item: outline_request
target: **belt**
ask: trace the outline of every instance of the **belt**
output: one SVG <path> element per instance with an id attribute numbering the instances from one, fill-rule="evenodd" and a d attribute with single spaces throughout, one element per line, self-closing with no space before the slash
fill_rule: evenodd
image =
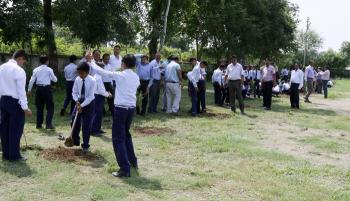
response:
<path id="1" fill-rule="evenodd" d="M 48 87 L 52 85 L 44 85 L 36 84 L 36 86 L 41 87 Z"/>
<path id="2" fill-rule="evenodd" d="M 228 80 L 232 82 L 238 81 L 241 81 L 241 79 L 236 79 L 238 80 Z"/>
<path id="3" fill-rule="evenodd" d="M 135 109 L 135 106 L 127 106 L 115 105 L 115 107 L 121 108 L 129 110 L 130 109 Z"/>
<path id="4" fill-rule="evenodd" d="M 166 81 L 166 83 L 172 83 L 175 84 L 180 82 L 178 82 L 170 81 Z"/>

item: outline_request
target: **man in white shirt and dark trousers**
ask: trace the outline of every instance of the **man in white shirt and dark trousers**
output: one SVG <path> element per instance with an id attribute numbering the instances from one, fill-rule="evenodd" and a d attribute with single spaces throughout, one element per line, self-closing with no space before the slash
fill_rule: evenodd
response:
<path id="1" fill-rule="evenodd" d="M 225 80 L 228 81 L 229 92 L 229 96 L 231 109 L 235 114 L 236 112 L 236 106 L 235 102 L 236 98 L 238 99 L 239 103 L 240 110 L 242 114 L 245 114 L 244 109 L 244 103 L 242 93 L 242 86 L 244 83 L 244 77 L 243 68 L 241 64 L 237 63 L 237 58 L 238 57 L 234 56 L 231 59 L 232 63 L 227 67 L 225 76 Z"/>
<path id="2" fill-rule="evenodd" d="M 112 98 L 108 98 L 107 101 L 110 113 L 113 117 L 114 105 L 114 103 L 113 98 L 114 100 L 114 95 L 115 81 L 107 76 L 102 76 L 102 78 L 104 85 L 106 91 L 112 94 Z M 104 66 L 104 69 L 111 72 L 116 72 L 121 69 L 119 65 L 112 67 L 112 65 L 110 63 L 110 55 L 108 54 L 104 54 L 102 57 L 103 62 Z"/>
<path id="3" fill-rule="evenodd" d="M 307 93 L 304 99 L 306 103 L 311 103 L 311 100 L 310 102 L 309 98 L 312 93 L 314 89 L 313 86 L 315 79 L 315 71 L 313 65 L 314 65 L 313 62 L 310 62 L 309 66 L 305 68 L 305 79 L 307 83 Z"/>
<path id="4" fill-rule="evenodd" d="M 198 86 L 198 94 L 197 92 L 198 97 L 197 110 L 199 113 L 206 113 L 206 71 L 205 71 L 208 66 L 208 64 L 206 61 L 202 61 L 197 64 L 200 66 L 200 76 L 197 84 Z"/>
<path id="5" fill-rule="evenodd" d="M 254 82 L 253 84 L 253 88 L 254 98 L 256 98 L 256 95 L 260 100 L 260 93 L 261 95 L 260 88 L 261 77 L 261 73 L 260 68 L 259 70 L 257 66 L 254 66 L 252 72 L 251 78 Z"/>
<path id="6" fill-rule="evenodd" d="M 75 104 L 72 98 L 72 90 L 74 83 L 75 80 L 77 76 L 77 69 L 76 71 L 77 66 L 75 63 L 77 59 L 78 58 L 74 55 L 71 55 L 69 58 L 70 63 L 64 68 L 64 74 L 66 81 L 66 97 L 64 101 L 63 107 L 61 110 L 60 115 L 63 116 L 65 115 L 65 111 L 69 104 L 71 104 L 70 111 L 70 115 L 72 114 Z"/>
<path id="7" fill-rule="evenodd" d="M 131 70 L 135 67 L 136 63 L 136 59 L 134 55 L 127 54 L 122 60 L 122 72 L 111 72 L 105 71 L 101 69 L 97 69 L 97 73 L 104 76 L 109 76 L 116 81 L 115 97 L 114 101 L 115 107 L 115 111 L 113 119 L 112 134 L 112 138 L 113 146 L 118 165 L 119 165 L 120 169 L 118 172 L 113 172 L 112 175 L 116 177 L 130 177 L 130 171 L 131 167 L 138 169 L 138 164 L 134 149 L 132 138 L 130 133 L 130 129 L 135 111 L 136 105 L 136 96 L 137 90 L 140 85 L 140 79 L 138 75 Z"/>
<path id="8" fill-rule="evenodd" d="M 212 80 L 214 91 L 214 101 L 215 105 L 220 106 L 224 105 L 223 104 L 223 71 L 224 65 L 222 64 L 215 70 L 214 71 L 212 76 Z"/>
<path id="9" fill-rule="evenodd" d="M 191 72 L 187 74 L 190 82 L 189 81 L 190 92 L 192 103 L 192 107 L 191 112 L 192 116 L 196 116 L 200 111 L 199 110 L 199 103 L 198 99 L 200 98 L 200 90 L 199 82 L 201 78 L 202 74 L 202 69 L 205 69 L 207 65 L 208 64 L 204 61 L 200 62 L 200 65 L 196 65 Z"/>
<path id="10" fill-rule="evenodd" d="M 299 92 L 300 90 L 303 86 L 304 79 L 304 75 L 298 64 L 295 64 L 294 68 L 295 69 L 291 71 L 290 86 L 290 98 L 291 108 L 294 109 L 299 109 Z"/>
<path id="11" fill-rule="evenodd" d="M 328 86 L 327 86 L 330 79 L 330 72 L 329 67 L 326 66 L 323 71 L 321 75 L 322 83 L 323 91 L 325 100 L 326 99 L 328 98 Z"/>
<path id="12" fill-rule="evenodd" d="M 179 58 L 175 56 L 171 56 L 170 63 L 166 66 L 165 73 L 166 92 L 167 104 L 167 109 L 166 113 L 178 115 L 179 113 L 180 103 L 181 99 L 182 79 L 182 74 L 180 65 L 178 63 Z"/>
<path id="13" fill-rule="evenodd" d="M 149 90 L 151 86 L 151 73 L 152 67 L 149 62 L 148 59 L 149 59 L 147 55 L 142 55 L 140 63 L 137 63 L 137 73 L 140 79 L 140 86 L 138 90 L 138 95 L 143 97 L 142 98 L 141 109 L 140 108 L 140 103 L 137 104 L 136 109 L 137 114 L 140 114 L 141 116 L 145 116 L 148 102 L 149 96 Z"/>
<path id="14" fill-rule="evenodd" d="M 272 98 L 272 90 L 274 86 L 276 86 L 276 72 L 275 68 L 268 59 L 267 59 L 265 63 L 265 66 L 263 66 L 262 71 L 262 81 L 263 99 L 263 106 L 265 110 L 271 110 Z"/>
<path id="15" fill-rule="evenodd" d="M 151 81 L 150 86 L 149 101 L 148 112 L 151 113 L 157 113 L 157 108 L 159 100 L 160 94 L 160 88 L 161 72 L 161 68 L 160 70 L 161 65 L 160 61 L 161 59 L 161 55 L 158 51 L 155 55 L 155 59 L 150 62 L 151 68 Z"/>
<path id="16" fill-rule="evenodd" d="M 39 60 L 41 65 L 33 70 L 33 74 L 29 82 L 28 89 L 28 95 L 31 96 L 31 92 L 35 82 L 36 88 L 36 92 L 35 99 L 37 111 L 37 116 L 36 129 L 41 129 L 42 128 L 44 108 L 46 106 L 47 111 L 46 118 L 46 129 L 54 129 L 52 122 L 53 117 L 54 113 L 54 106 L 53 95 L 52 91 L 51 82 L 57 82 L 57 78 L 54 74 L 53 70 L 47 66 L 49 62 L 48 56 L 40 56 Z"/>
<path id="17" fill-rule="evenodd" d="M 76 106 L 73 112 L 71 124 L 73 125 L 75 115 L 79 115 L 77 117 L 76 123 L 73 129 L 72 136 L 73 141 L 75 146 L 80 146 L 80 139 L 79 134 L 82 126 L 83 143 L 81 145 L 84 152 L 87 152 L 90 146 L 89 144 L 90 138 L 90 126 L 94 110 L 94 105 L 96 86 L 96 80 L 89 74 L 90 70 L 90 64 L 83 62 L 78 65 L 77 70 L 79 76 L 75 80 L 72 93 L 73 100 L 76 102 Z M 91 68 L 96 68 L 93 65 Z"/>
<path id="18" fill-rule="evenodd" d="M 32 115 L 32 113 L 28 106 L 25 87 L 26 81 L 26 76 L 25 71 L 20 67 L 23 67 L 26 61 L 27 56 L 24 50 L 19 50 L 14 53 L 12 59 L 0 66 L 0 106 L 1 114 L 0 133 L 2 148 L 2 156 L 4 160 L 16 161 L 19 160 L 25 160 L 20 153 L 20 140 L 23 133 L 24 126 L 25 122 L 25 115 L 30 116 Z"/>

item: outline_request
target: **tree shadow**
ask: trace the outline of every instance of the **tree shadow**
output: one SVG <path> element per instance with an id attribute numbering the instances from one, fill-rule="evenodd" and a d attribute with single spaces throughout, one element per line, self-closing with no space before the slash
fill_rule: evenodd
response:
<path id="1" fill-rule="evenodd" d="M 4 161 L 4 159 L 0 165 L 0 171 L 5 172 L 3 173 L 8 173 L 12 175 L 16 176 L 20 178 L 25 177 L 30 177 L 33 173 L 34 175 L 35 171 L 29 167 L 27 163 L 23 161 L 14 162 Z"/>
<path id="2" fill-rule="evenodd" d="M 337 114 L 335 111 L 326 109 L 314 108 L 302 108 L 298 110 L 292 110 L 289 106 L 277 104 L 273 105 L 272 106 L 272 112 L 287 113 L 291 111 L 293 111 L 297 113 L 303 113 L 312 115 L 325 116 L 337 116 Z"/>

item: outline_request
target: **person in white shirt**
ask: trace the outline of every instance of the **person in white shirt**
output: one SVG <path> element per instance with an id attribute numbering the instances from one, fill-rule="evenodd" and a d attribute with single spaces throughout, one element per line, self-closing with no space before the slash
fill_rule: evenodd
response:
<path id="1" fill-rule="evenodd" d="M 289 75 L 289 69 L 288 71 L 287 67 L 285 67 L 281 70 L 282 80 L 283 81 L 287 82 Z"/>
<path id="2" fill-rule="evenodd" d="M 328 66 L 326 66 L 323 70 L 322 75 L 321 73 L 322 84 L 324 96 L 325 99 L 329 98 L 328 97 L 328 85 L 327 87 L 329 80 L 330 82 L 330 71 Z"/>
<path id="3" fill-rule="evenodd" d="M 102 69 L 97 69 L 97 73 L 104 76 L 109 76 L 115 80 L 116 84 L 114 104 L 115 104 L 115 111 L 113 119 L 112 134 L 112 138 L 113 146 L 118 165 L 119 165 L 120 169 L 118 172 L 113 172 L 112 175 L 116 177 L 130 177 L 130 172 L 131 166 L 137 169 L 138 167 L 137 159 L 134 150 L 130 129 L 135 111 L 136 105 L 136 96 L 137 90 L 140 85 L 140 78 L 133 70 L 136 64 L 136 59 L 134 55 L 127 54 L 122 60 L 122 72 L 112 72 L 106 71 Z"/>
<path id="4" fill-rule="evenodd" d="M 182 80 L 182 76 L 181 67 L 178 62 L 179 61 L 178 57 L 174 56 L 172 56 L 170 60 L 170 62 L 167 66 L 165 70 L 165 77 L 166 87 L 167 107 L 167 113 L 169 114 L 173 114 L 178 115 L 180 106 L 181 96 Z"/>
<path id="5" fill-rule="evenodd" d="M 90 134 L 94 136 L 99 136 L 105 133 L 101 128 L 102 128 L 103 110 L 104 108 L 105 98 L 112 98 L 112 94 L 109 92 L 107 92 L 102 81 L 102 77 L 98 74 L 95 74 L 94 77 L 96 81 L 95 99 L 94 102 L 94 109 L 91 122 L 90 130 Z"/>
<path id="6" fill-rule="evenodd" d="M 36 129 L 42 129 L 43 119 L 44 107 L 46 106 L 47 111 L 46 118 L 46 129 L 55 129 L 52 123 L 54 112 L 54 106 L 53 95 L 52 91 L 51 82 L 57 82 L 57 78 L 51 68 L 47 66 L 49 64 L 49 60 L 48 56 L 40 56 L 39 60 L 41 65 L 33 70 L 33 74 L 29 82 L 28 89 L 28 96 L 31 96 L 31 92 L 35 82 L 36 88 L 35 101 L 37 112 L 37 116 Z"/>
<path id="7" fill-rule="evenodd" d="M 121 46 L 119 45 L 115 45 L 114 48 L 114 54 L 110 56 L 109 65 L 110 63 L 111 68 L 116 70 L 117 71 L 121 69 L 122 59 L 122 57 L 120 55 L 121 50 Z"/>
<path id="8" fill-rule="evenodd" d="M 63 116 L 65 115 L 65 111 L 70 103 L 71 103 L 70 112 L 69 114 L 71 115 L 73 111 L 75 104 L 72 98 L 72 90 L 74 83 L 75 78 L 76 80 L 77 74 L 77 66 L 75 63 L 77 59 L 78 58 L 74 55 L 71 55 L 69 58 L 70 63 L 64 68 L 64 74 L 66 81 L 66 97 L 64 101 L 63 107 L 61 110 L 60 115 Z"/>
<path id="9" fill-rule="evenodd" d="M 318 67 L 315 74 L 316 82 L 316 93 L 321 94 L 322 94 L 322 79 L 323 69 L 320 67 Z"/>
<path id="10" fill-rule="evenodd" d="M 236 98 L 237 98 L 239 102 L 239 106 L 242 114 L 245 114 L 244 109 L 244 103 L 242 93 L 242 88 L 244 80 L 244 77 L 243 68 L 241 64 L 237 63 L 237 59 L 234 55 L 231 60 L 233 62 L 227 67 L 225 77 L 225 81 L 228 81 L 229 95 L 231 109 L 235 114 L 236 112 L 236 106 L 235 102 Z"/>
<path id="11" fill-rule="evenodd" d="M 32 113 L 28 106 L 25 87 L 26 81 L 26 74 L 23 68 L 27 58 L 26 54 L 24 50 L 18 50 L 13 54 L 12 59 L 0 66 L 0 100 L 1 120 L 0 127 L 2 150 L 2 154 L 3 160 L 15 161 L 20 160 L 25 160 L 20 153 L 20 140 L 23 133 L 24 126 L 25 122 L 25 115 L 31 117 Z"/>
<path id="12" fill-rule="evenodd" d="M 102 76 L 102 80 L 104 84 L 106 91 L 112 94 L 112 98 L 108 98 L 107 101 L 110 113 L 112 113 L 111 114 L 113 118 L 114 110 L 114 95 L 115 81 L 108 76 Z M 108 71 L 113 72 L 117 72 L 118 70 L 118 68 L 114 68 L 110 65 L 109 60 L 110 62 L 110 55 L 108 54 L 104 54 L 102 57 L 103 62 L 104 66 L 103 68 Z"/>
<path id="13" fill-rule="evenodd" d="M 157 113 L 157 108 L 159 100 L 160 94 L 160 90 L 161 70 L 161 56 L 160 52 L 158 52 L 155 54 L 155 58 L 150 62 L 151 68 L 151 77 L 150 86 L 151 84 L 149 95 L 149 103 L 148 112 L 151 113 Z"/>
<path id="14" fill-rule="evenodd" d="M 272 90 L 276 85 L 277 75 L 276 77 L 277 72 L 275 67 L 273 66 L 269 60 L 270 59 L 266 59 L 265 64 L 262 69 L 262 79 L 263 99 L 263 105 L 265 110 L 271 110 L 272 96 Z"/>
<path id="15" fill-rule="evenodd" d="M 191 97 L 192 103 L 192 107 L 191 112 L 192 116 L 196 116 L 199 112 L 198 107 L 199 101 L 198 103 L 199 98 L 201 98 L 199 93 L 201 89 L 200 89 L 198 85 L 202 76 L 203 76 L 202 71 L 203 73 L 202 69 L 204 69 L 208 66 L 207 62 L 203 61 L 199 63 L 201 64 L 199 65 L 195 65 L 195 66 L 191 72 L 191 73 L 188 74 L 188 78 L 190 82 L 189 84 Z"/>
<path id="16" fill-rule="evenodd" d="M 251 72 L 250 74 L 252 82 L 254 82 L 253 85 L 253 90 L 254 98 L 256 98 L 256 95 L 260 100 L 260 83 L 261 79 L 262 75 L 261 77 L 261 72 L 258 68 L 257 66 L 253 66 L 253 69 L 249 72 Z"/>
<path id="17" fill-rule="evenodd" d="M 304 75 L 298 64 L 295 64 L 294 66 L 294 70 L 291 71 L 290 86 L 290 98 L 291 108 L 294 109 L 299 109 L 299 92 L 302 87 L 303 87 L 304 79 Z"/>
<path id="18" fill-rule="evenodd" d="M 310 95 L 312 94 L 314 89 L 313 87 L 315 80 L 315 76 L 314 63 L 312 62 L 310 62 L 309 66 L 306 67 L 305 72 L 305 79 L 307 83 L 307 93 L 305 97 L 304 96 L 304 101 L 307 103 L 311 103 L 311 101 L 309 99 Z"/>
<path id="19" fill-rule="evenodd" d="M 223 104 L 223 89 L 223 72 L 224 64 L 222 64 L 215 70 L 214 71 L 212 76 L 212 80 L 214 91 L 214 101 L 215 105 L 220 106 L 224 105 Z"/>
<path id="20" fill-rule="evenodd" d="M 90 145 L 89 146 L 90 136 L 90 126 L 94 109 L 94 105 L 96 86 L 96 81 L 89 73 L 91 67 L 87 62 L 83 62 L 78 65 L 77 70 L 79 76 L 75 80 L 72 92 L 72 96 L 74 101 L 76 102 L 76 106 L 73 112 L 71 124 L 73 125 L 75 115 L 78 115 L 75 126 L 72 129 L 72 138 L 75 146 L 80 146 L 80 139 L 79 134 L 82 126 L 83 143 L 81 145 L 84 152 L 88 152 Z"/>

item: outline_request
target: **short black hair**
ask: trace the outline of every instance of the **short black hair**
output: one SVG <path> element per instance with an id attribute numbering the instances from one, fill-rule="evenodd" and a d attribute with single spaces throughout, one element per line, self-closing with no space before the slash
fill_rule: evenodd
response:
<path id="1" fill-rule="evenodd" d="M 173 61 L 178 61 L 180 59 L 176 56 L 172 56 L 170 60 Z"/>
<path id="2" fill-rule="evenodd" d="M 121 47 L 118 43 L 117 45 L 115 45 L 113 49 L 117 48 L 121 49 Z"/>
<path id="3" fill-rule="evenodd" d="M 126 67 L 130 69 L 130 68 L 134 68 L 136 64 L 136 57 L 132 54 L 128 54 L 124 56 L 122 60 L 122 63 L 124 63 Z"/>
<path id="4" fill-rule="evenodd" d="M 173 56 L 174 55 L 170 55 L 167 59 L 167 60 L 171 60 L 171 59 Z"/>
<path id="5" fill-rule="evenodd" d="M 191 58 L 190 57 L 189 62 L 197 61 L 197 59 L 195 58 Z"/>
<path id="6" fill-rule="evenodd" d="M 25 51 L 26 50 L 20 49 L 22 50 L 18 50 L 15 52 L 14 53 L 12 57 L 14 59 L 20 58 L 21 57 L 27 60 L 27 55 Z"/>
<path id="7" fill-rule="evenodd" d="M 77 71 L 82 71 L 88 73 L 89 73 L 90 69 L 90 67 L 88 63 L 86 62 L 82 62 L 80 63 L 79 63 L 77 67 Z"/>
<path id="8" fill-rule="evenodd" d="M 145 58 L 149 59 L 148 55 L 145 54 L 141 56 L 141 58 Z"/>
<path id="9" fill-rule="evenodd" d="M 73 63 L 77 60 L 77 56 L 73 55 L 71 55 L 69 56 L 69 60 L 72 64 Z"/>
<path id="10" fill-rule="evenodd" d="M 39 57 L 39 61 L 41 64 L 45 64 L 49 59 L 50 58 L 46 55 L 42 55 Z"/>
<path id="11" fill-rule="evenodd" d="M 108 56 L 109 58 L 110 54 L 106 53 L 105 54 L 104 53 L 102 57 L 103 59 Z"/>
<path id="12" fill-rule="evenodd" d="M 232 55 L 231 58 L 231 60 L 236 59 L 237 59 L 237 56 L 236 55 Z"/>
<path id="13" fill-rule="evenodd" d="M 101 51 L 97 49 L 93 51 L 93 55 L 94 54 L 97 52 L 99 52 L 101 55 Z"/>
<path id="14" fill-rule="evenodd" d="M 206 61 L 201 61 L 201 65 L 202 64 L 206 66 L 208 66 L 208 62 Z"/>

